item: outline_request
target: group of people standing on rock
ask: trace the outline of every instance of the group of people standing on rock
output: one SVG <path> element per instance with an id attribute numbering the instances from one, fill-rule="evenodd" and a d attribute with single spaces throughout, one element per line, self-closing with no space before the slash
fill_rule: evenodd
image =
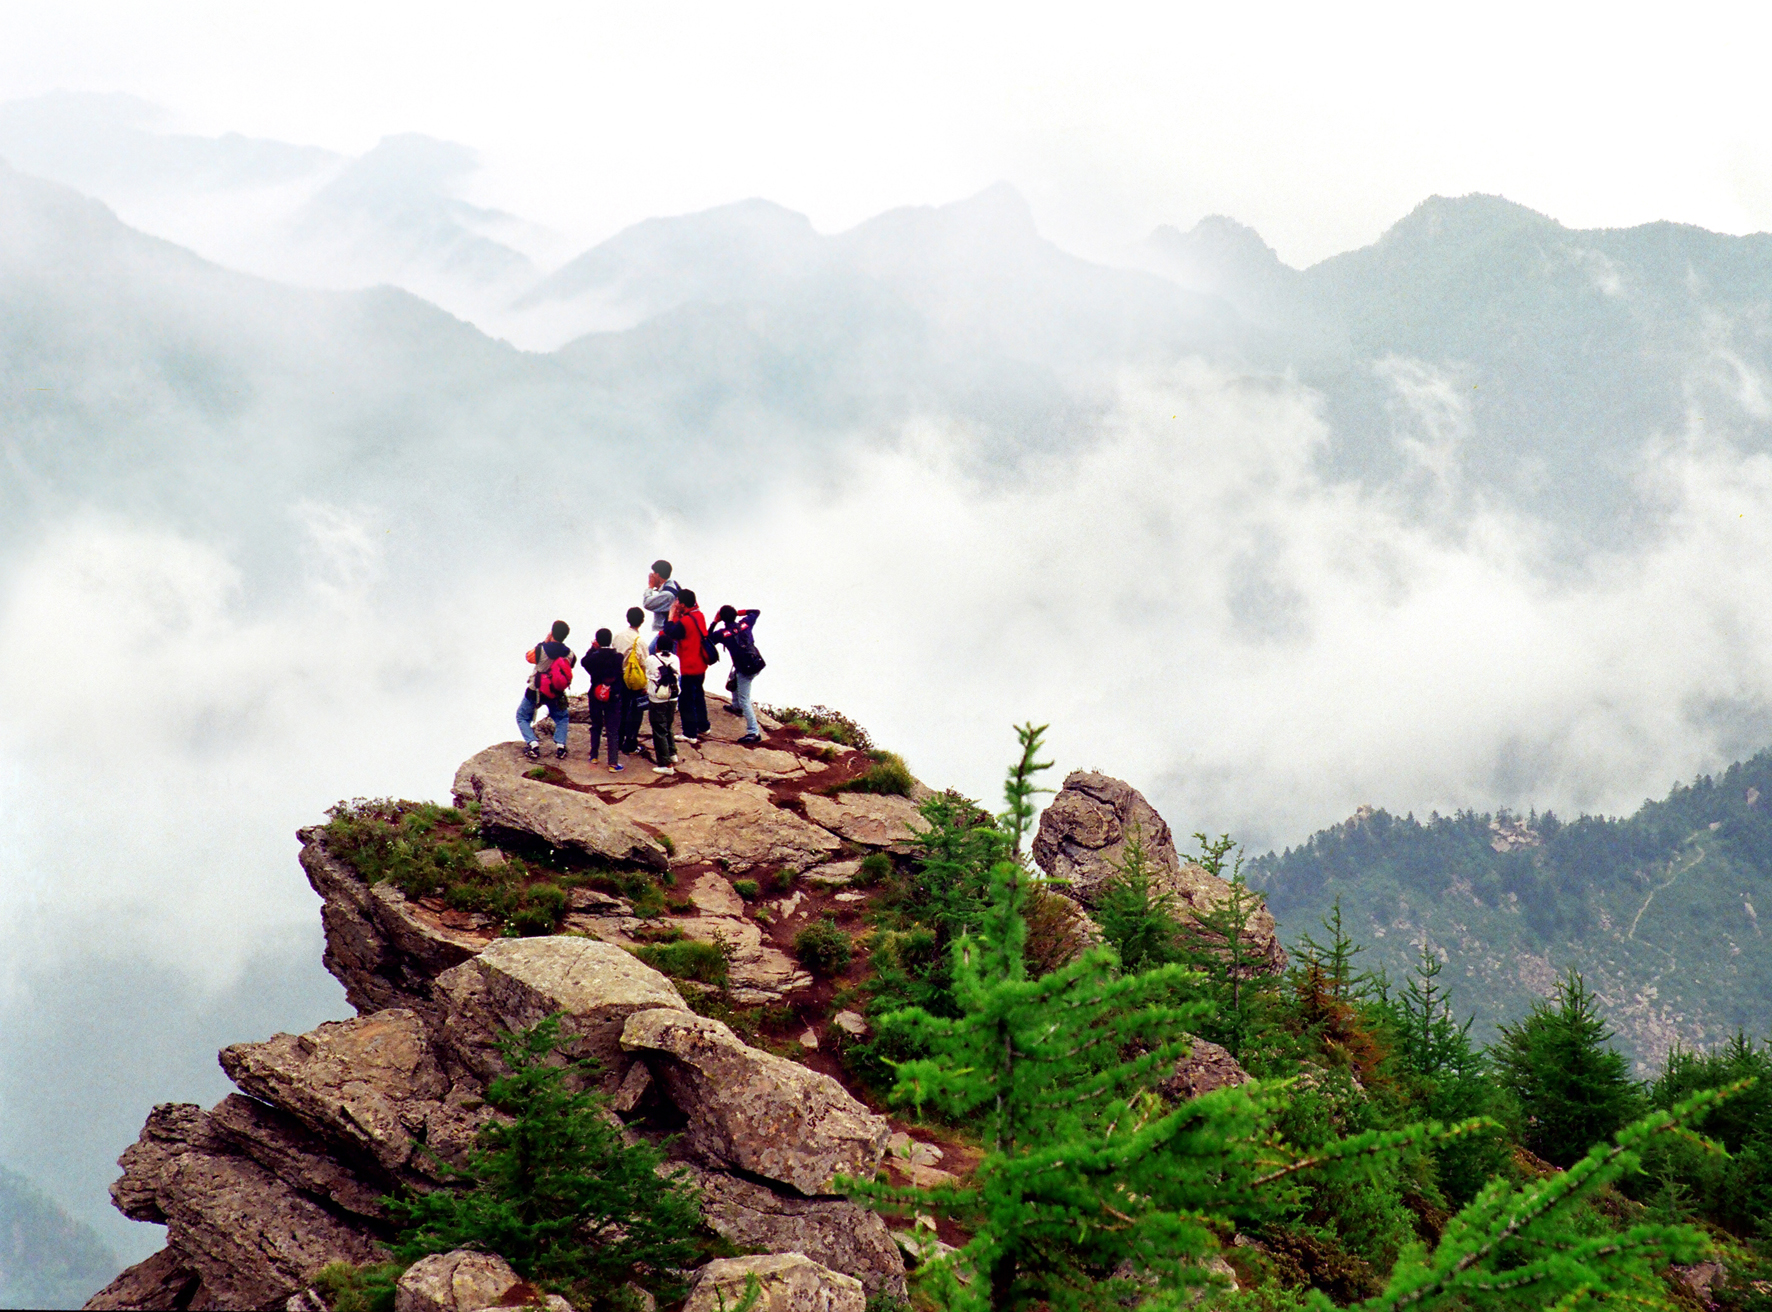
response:
<path id="1" fill-rule="evenodd" d="M 642 717 L 649 717 L 655 774 L 673 774 L 677 752 L 673 721 L 681 714 L 681 741 L 693 746 L 711 729 L 704 687 L 708 670 L 720 661 L 722 647 L 731 660 L 729 713 L 744 718 L 746 729 L 740 744 L 758 744 L 761 736 L 751 695 L 753 679 L 766 667 L 752 636 L 760 611 L 721 605 L 711 627 L 699 608 L 696 594 L 673 581 L 670 561 L 654 561 L 640 603 L 626 612 L 627 627 L 619 633 L 599 628 L 581 666 L 590 681 L 590 762 L 597 764 L 600 742 L 606 744 L 608 770 L 622 772 L 621 754 L 638 754 Z M 545 705 L 554 721 L 555 759 L 566 759 L 569 721 L 566 697 L 580 663 L 566 642 L 571 626 L 556 619 L 548 636 L 524 655 L 533 668 L 516 715 L 528 759 L 538 760 L 541 749 L 533 726 L 538 710 Z M 644 630 L 650 613 L 650 635 Z"/>

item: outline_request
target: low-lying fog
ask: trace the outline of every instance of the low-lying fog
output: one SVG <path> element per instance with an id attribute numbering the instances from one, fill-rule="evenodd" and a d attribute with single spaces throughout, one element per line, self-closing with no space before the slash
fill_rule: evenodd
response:
<path id="1" fill-rule="evenodd" d="M 274 578 L 251 574 L 202 536 L 97 513 L 44 525 L 5 561 L 0 619 L 0 888 L 13 938 L 3 979 L 0 1152 L 139 1257 L 157 1238 L 108 1215 L 102 1191 L 151 1102 L 220 1096 L 214 1048 L 346 1014 L 341 993 L 321 971 L 316 903 L 295 862 L 293 831 L 348 795 L 444 796 L 457 761 L 511 734 L 525 647 L 557 616 L 583 641 L 633 603 L 651 558 L 666 554 L 705 602 L 761 606 L 762 700 L 843 707 L 909 759 L 919 776 L 993 801 L 1017 720 L 1050 721 L 1055 772 L 1097 766 L 1144 787 L 1179 832 L 1228 830 L 1257 849 L 1295 841 L 1368 801 L 1398 810 L 1502 805 L 1617 810 L 1772 740 L 1771 581 L 1772 463 L 1694 438 L 1661 450 L 1640 473 L 1666 512 L 1653 546 L 1574 571 L 1545 569 L 1537 529 L 1451 482 L 1409 502 L 1322 480 L 1311 460 L 1326 431 L 1305 388 L 1189 365 L 1126 377 L 1117 407 L 1077 450 L 1035 460 L 1009 482 L 979 479 L 972 438 L 954 423 L 920 421 L 815 480 L 789 469 L 686 520 L 659 509 L 658 477 L 641 458 L 585 482 L 570 551 L 496 548 L 464 570 L 389 569 L 390 536 L 371 507 L 281 506 L 307 541 Z"/>

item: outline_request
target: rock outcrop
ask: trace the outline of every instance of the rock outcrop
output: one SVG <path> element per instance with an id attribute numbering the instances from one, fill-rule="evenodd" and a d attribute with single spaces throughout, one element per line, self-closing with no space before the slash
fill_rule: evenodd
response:
<path id="1" fill-rule="evenodd" d="M 847 793 L 830 797 L 813 794 L 805 795 L 802 804 L 809 820 L 844 839 L 866 846 L 904 851 L 912 850 L 912 836 L 928 829 L 914 801 L 904 796 Z"/>
<path id="2" fill-rule="evenodd" d="M 201 1108 L 187 1104 L 164 1104 L 154 1109 L 139 1141 L 119 1159 L 125 1174 L 112 1188 L 113 1200 L 127 1217 L 166 1225 L 169 1259 L 162 1258 L 149 1273 L 132 1268 L 93 1300 L 92 1307 L 170 1306 L 142 1301 L 152 1276 L 163 1291 L 181 1282 L 190 1289 L 182 1305 L 194 1308 L 259 1308 L 281 1304 L 327 1262 L 341 1260 L 359 1263 L 377 1260 L 376 1247 L 366 1228 L 336 1215 L 321 1201 L 232 1149 Z M 177 1275 L 188 1271 L 196 1281 Z"/>
<path id="3" fill-rule="evenodd" d="M 1252 1078 L 1240 1065 L 1228 1050 L 1217 1044 L 1193 1037 L 1188 1053 L 1179 1058 L 1172 1074 L 1159 1088 L 1165 1096 L 1177 1101 L 1184 1101 L 1228 1087 L 1235 1087 L 1251 1082 Z"/>
<path id="4" fill-rule="evenodd" d="M 807 1198 L 782 1192 L 727 1173 L 691 1166 L 692 1173 L 704 1199 L 704 1215 L 709 1227 L 738 1247 L 774 1253 L 798 1252 L 830 1269 L 857 1278 L 869 1296 L 883 1293 L 904 1301 L 907 1297 L 903 1256 L 879 1214 L 841 1198 Z"/>
<path id="5" fill-rule="evenodd" d="M 530 764 L 514 744 L 502 744 L 477 754 L 458 769 L 452 789 L 459 806 L 477 800 L 482 823 L 492 829 L 515 831 L 541 839 L 555 848 L 574 850 L 588 856 L 663 868 L 668 855 L 657 839 L 596 795 L 558 787 L 526 776 Z"/>
<path id="6" fill-rule="evenodd" d="M 867 1297 L 859 1280 L 831 1270 L 797 1252 L 716 1260 L 701 1268 L 682 1312 L 719 1312 L 734 1307 L 744 1295 L 749 1276 L 756 1276 L 761 1293 L 755 1312 L 865 1312 Z"/>
<path id="7" fill-rule="evenodd" d="M 398 1006 L 424 1010 L 430 1006 L 430 981 L 441 972 L 472 957 L 485 946 L 491 936 L 462 931 L 443 924 L 441 917 L 415 904 L 390 882 L 367 885 L 347 864 L 331 853 L 323 826 L 297 831 L 302 845 L 299 859 L 312 887 L 322 900 L 321 915 L 325 935 L 324 966 L 344 986 L 348 1003 L 360 1013 Z"/>
<path id="8" fill-rule="evenodd" d="M 557 1012 L 562 1013 L 561 1036 L 574 1040 L 571 1055 L 601 1062 L 606 1088 L 618 1088 L 630 1061 L 620 1041 L 625 1020 L 635 1012 L 673 1009 L 689 1016 L 688 1008 L 668 978 L 616 946 L 588 937 L 557 936 L 493 941 L 479 955 L 438 977 L 435 988 L 441 1007 L 440 1042 L 447 1054 L 485 1082 L 503 1069 L 495 1045 L 496 1033 L 529 1027 Z"/>
<path id="9" fill-rule="evenodd" d="M 830 1193 L 835 1175 L 870 1179 L 883 1157 L 890 1127 L 884 1118 L 870 1113 L 834 1079 L 742 1043 L 723 1022 L 675 1010 L 639 1012 L 629 1017 L 621 1037 L 624 1048 L 644 1055 L 672 1101 L 689 1119 L 683 1136 L 689 1149 L 708 1164 L 734 1168 L 791 1186 L 806 1196 Z"/>
<path id="10" fill-rule="evenodd" d="M 384 1195 L 437 1188 L 448 1166 L 460 1166 L 487 1118 L 486 1086 L 502 1069 L 494 1038 L 560 1012 L 573 1055 L 596 1058 L 610 1106 L 641 1130 L 653 1114 L 686 1126 L 678 1143 L 702 1183 L 710 1228 L 766 1255 L 703 1269 L 696 1298 L 742 1290 L 747 1269 L 760 1275 L 770 1309 L 860 1312 L 870 1291 L 904 1297 L 904 1268 L 896 1245 L 876 1215 L 830 1194 L 836 1175 L 872 1176 L 891 1130 L 832 1078 L 744 1043 L 727 1025 L 696 1015 L 685 1001 L 699 986 L 666 978 L 629 951 L 674 939 L 721 943 L 730 969 L 727 1004 L 780 1006 L 814 983 L 789 953 L 795 931 L 815 915 L 853 915 L 843 887 L 869 851 L 900 847 L 919 819 L 909 799 L 822 795 L 821 788 L 866 769 L 867 757 L 778 729 L 763 748 L 736 745 L 742 723 L 721 713 L 713 735 L 684 752 L 679 776 L 602 772 L 579 752 L 534 777 L 515 743 L 479 753 L 456 774 L 456 796 L 501 849 L 477 852 L 487 870 L 523 853 L 610 875 L 574 881 L 558 934 L 504 938 L 493 916 L 458 910 L 441 897 L 408 898 L 391 880 L 370 884 L 330 846 L 325 826 L 300 830 L 302 868 L 322 901 L 326 966 L 342 983 L 357 1017 L 224 1049 L 220 1064 L 239 1089 L 208 1111 L 185 1103 L 158 1106 L 125 1156 L 112 1196 L 125 1215 L 166 1225 L 168 1247 L 124 1273 L 90 1305 L 107 1308 L 279 1308 L 314 1302 L 307 1286 L 327 1262 L 376 1262 L 393 1230 Z M 471 1310 L 529 1297 L 508 1267 L 490 1256 L 456 1253 L 425 1259 L 401 1281 L 400 1308 Z M 638 916 L 627 877 L 669 880 L 670 915 Z"/>
<path id="11" fill-rule="evenodd" d="M 805 868 L 838 852 L 842 839 L 776 804 L 770 789 L 759 783 L 742 782 L 731 784 L 689 783 L 666 789 L 639 789 L 615 805 L 618 814 L 668 835 L 675 851 L 674 862 L 689 865 L 714 862 L 730 872 L 743 873 L 765 866 Z"/>
<path id="12" fill-rule="evenodd" d="M 1035 861 L 1062 893 L 1093 909 L 1101 888 L 1119 872 L 1129 840 L 1136 838 L 1143 848 L 1153 891 L 1169 894 L 1179 914 L 1195 917 L 1212 911 L 1230 895 L 1230 885 L 1195 863 L 1180 859 L 1170 828 L 1139 791 L 1123 781 L 1093 772 L 1076 771 L 1068 775 L 1060 791 L 1042 814 L 1032 848 Z M 1280 974 L 1288 962 L 1271 915 L 1262 904 L 1247 925 L 1248 948 L 1259 961 L 1258 973 Z"/>
<path id="13" fill-rule="evenodd" d="M 220 1053 L 221 1067 L 244 1093 L 288 1113 L 318 1137 L 350 1146 L 376 1162 L 388 1175 L 399 1176 L 414 1162 L 415 1146 L 422 1141 L 435 1152 L 447 1143 L 458 1160 L 472 1141 L 480 1120 L 444 1103 L 450 1088 L 417 1015 L 406 1009 L 389 1009 L 349 1021 L 322 1024 L 316 1031 L 298 1036 L 280 1034 L 264 1042 L 231 1045 Z"/>

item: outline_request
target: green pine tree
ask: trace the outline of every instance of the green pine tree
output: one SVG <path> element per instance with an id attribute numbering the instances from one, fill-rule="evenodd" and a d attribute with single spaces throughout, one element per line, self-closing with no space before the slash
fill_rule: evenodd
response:
<path id="1" fill-rule="evenodd" d="M 1018 729 L 1022 752 L 1006 783 L 1005 850 L 995 864 L 978 933 L 962 935 L 953 946 L 954 993 L 962 1015 L 950 1019 L 915 1007 L 881 1018 L 881 1025 L 906 1032 L 930 1056 L 901 1065 L 893 1100 L 981 1123 L 987 1151 L 969 1186 L 925 1191 L 856 1186 L 882 1202 L 947 1213 L 969 1228 L 974 1238 L 947 1264 L 944 1294 L 951 1306 L 1009 1309 L 1040 1302 L 1062 1309 L 1093 1304 L 1117 1263 L 1134 1257 L 1172 1284 L 1189 1257 L 1208 1252 L 1214 1241 L 1199 1220 L 1164 1205 L 1151 1191 L 1158 1159 L 1178 1128 L 1145 1093 L 1185 1051 L 1184 1029 L 1204 1008 L 1170 1001 L 1188 974 L 1176 965 L 1139 975 L 1122 975 L 1114 950 L 1101 946 L 1042 978 L 1029 980 L 1022 951 L 1025 926 L 1021 913 L 1030 877 L 1021 848 L 1032 816 L 1043 727 Z"/>
<path id="2" fill-rule="evenodd" d="M 1203 833 L 1193 834 L 1200 849 L 1192 859 L 1210 874 L 1228 883 L 1228 895 L 1207 909 L 1193 912 L 1183 924 L 1179 936 L 1182 960 L 1203 975 L 1205 996 L 1214 1004 L 1212 1017 L 1202 1030 L 1203 1036 L 1221 1044 L 1240 1062 L 1271 1029 L 1275 984 L 1264 957 L 1255 950 L 1253 926 L 1266 901 L 1243 879 L 1241 851 L 1228 833 L 1211 840 Z"/>
<path id="3" fill-rule="evenodd" d="M 1094 913 L 1105 941 L 1116 949 L 1124 972 L 1134 973 L 1183 960 L 1181 926 L 1173 894 L 1152 887 L 1150 864 L 1140 831 L 1136 826 L 1128 836 L 1114 875 L 1104 884 L 1097 898 Z"/>
<path id="4" fill-rule="evenodd" d="M 1565 1167 L 1582 1158 L 1591 1146 L 1608 1138 L 1642 1106 L 1642 1096 L 1628 1075 L 1626 1059 L 1608 1044 L 1612 1036 L 1580 974 L 1572 968 L 1556 986 L 1552 1000 L 1538 1002 L 1527 1017 L 1516 1025 L 1501 1027 L 1502 1040 L 1496 1054 L 1501 1081 L 1518 1102 L 1523 1120 L 1522 1139 L 1527 1147 L 1552 1164 Z"/>
<path id="5" fill-rule="evenodd" d="M 933 1189 L 895 1189 L 876 1182 L 846 1182 L 846 1187 L 884 1207 L 947 1214 L 972 1236 L 964 1248 L 933 1266 L 937 1294 L 948 1307 L 1004 1312 L 1040 1303 L 1059 1312 L 1158 1299 L 1207 1280 L 1197 1262 L 1217 1246 L 1214 1226 L 1273 1213 L 1289 1204 L 1302 1175 L 1364 1172 L 1437 1128 L 1366 1134 L 1303 1159 L 1277 1143 L 1272 1132 L 1280 1092 L 1258 1085 L 1227 1088 L 1172 1109 L 1153 1093 L 1212 1009 L 1210 1001 L 1176 1002 L 1201 979 L 1178 964 L 1127 974 L 1111 947 L 1103 946 L 1038 979 L 1029 979 L 1022 948 L 1029 876 L 1021 848 L 1032 814 L 1042 728 L 1019 728 L 1022 752 L 1006 783 L 1006 851 L 994 867 L 980 928 L 953 944 L 954 995 L 960 1015 L 950 1018 L 912 1007 L 879 1018 L 882 1028 L 906 1034 L 924 1057 L 900 1064 L 892 1099 L 979 1126 L 986 1152 L 969 1183 Z"/>
<path id="6" fill-rule="evenodd" d="M 1418 959 L 1401 993 L 1393 998 L 1381 987 L 1380 1006 L 1389 1011 L 1399 1077 L 1406 1100 L 1415 1113 L 1450 1123 L 1480 1116 L 1499 1117 L 1506 1114 L 1490 1063 L 1471 1040 L 1472 1018 L 1456 1021 L 1448 993 L 1439 980 L 1444 962 L 1424 938 Z M 1444 1146 L 1435 1154 L 1437 1179 L 1447 1198 L 1455 1205 L 1467 1204 L 1487 1181 L 1503 1169 L 1509 1149 L 1498 1128 L 1469 1136 Z"/>
<path id="7" fill-rule="evenodd" d="M 600 1094 L 572 1090 L 571 1077 L 590 1078 L 597 1072 L 595 1061 L 550 1062 L 560 1045 L 558 1013 L 524 1031 L 499 1036 L 499 1049 L 510 1071 L 492 1081 L 486 1101 L 510 1119 L 486 1124 L 466 1171 L 454 1174 L 457 1186 L 412 1198 L 385 1200 L 401 1227 L 394 1254 L 407 1264 L 426 1254 L 470 1246 L 501 1255 L 524 1277 L 544 1287 L 596 1300 L 631 1280 L 671 1297 L 682 1292 L 675 1272 L 692 1264 L 701 1217 L 698 1196 L 684 1175 L 657 1175 L 664 1156 L 650 1144 L 624 1145 L 619 1125 L 606 1114 Z"/>
<path id="8" fill-rule="evenodd" d="M 1659 1139 L 1687 1133 L 1684 1126 L 1741 1087 L 1700 1092 L 1672 1109 L 1654 1112 L 1619 1131 L 1613 1144 L 1598 1144 L 1566 1170 L 1521 1187 L 1496 1178 L 1448 1224 L 1431 1256 L 1412 1248 L 1398 1261 L 1383 1294 L 1358 1306 L 1368 1312 L 1390 1312 L 1406 1308 L 1429 1312 L 1471 1309 L 1569 1309 L 1598 1303 L 1652 1307 L 1670 1306 L 1659 1272 L 1669 1263 L 1693 1263 L 1710 1250 L 1709 1241 L 1692 1226 L 1655 1222 L 1617 1227 L 1595 1224 L 1592 1205 L 1607 1187 L 1640 1169 L 1644 1150 Z"/>

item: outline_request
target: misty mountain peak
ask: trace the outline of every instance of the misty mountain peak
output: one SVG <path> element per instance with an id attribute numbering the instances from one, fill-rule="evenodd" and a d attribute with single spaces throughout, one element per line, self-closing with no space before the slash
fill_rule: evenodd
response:
<path id="1" fill-rule="evenodd" d="M 970 197 L 941 206 L 908 206 L 888 211 L 846 233 L 842 240 L 857 252 L 877 256 L 899 255 L 914 247 L 931 253 L 940 251 L 998 263 L 1007 253 L 1045 244 L 1038 231 L 1030 205 L 1008 182 L 999 182 Z"/>
<path id="2" fill-rule="evenodd" d="M 612 321 L 593 326 L 625 326 L 692 300 L 726 301 L 763 295 L 781 280 L 803 276 L 819 264 L 825 243 L 805 215 L 764 199 L 752 198 L 685 215 L 647 219 L 620 231 L 545 278 L 513 304 L 518 311 L 587 297 L 605 307 Z"/>
<path id="3" fill-rule="evenodd" d="M 415 133 L 385 136 L 371 150 L 354 161 L 317 195 L 316 201 L 349 202 L 410 198 L 415 194 L 429 195 L 441 191 L 479 167 L 477 154 L 467 146 Z"/>
<path id="4" fill-rule="evenodd" d="M 1474 193 L 1461 197 L 1431 196 L 1391 227 L 1375 245 L 1379 247 L 1418 247 L 1432 245 L 1460 245 L 1532 229 L 1561 229 L 1556 220 L 1498 195 Z"/>

